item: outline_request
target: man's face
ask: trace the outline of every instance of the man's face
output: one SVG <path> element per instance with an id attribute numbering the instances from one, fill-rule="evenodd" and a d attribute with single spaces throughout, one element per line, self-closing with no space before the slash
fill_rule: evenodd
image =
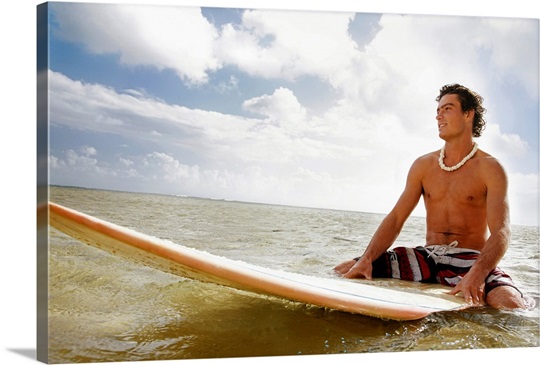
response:
<path id="1" fill-rule="evenodd" d="M 475 114 L 471 111 L 463 112 L 461 104 L 456 94 L 445 94 L 440 100 L 438 105 L 436 119 L 437 119 L 439 134 L 440 138 L 447 140 L 453 137 L 459 136 L 469 128 L 472 132 L 472 116 Z"/>

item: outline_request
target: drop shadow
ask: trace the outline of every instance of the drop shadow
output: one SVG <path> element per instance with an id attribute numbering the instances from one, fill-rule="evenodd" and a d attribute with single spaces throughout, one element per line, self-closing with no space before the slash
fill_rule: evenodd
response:
<path id="1" fill-rule="evenodd" d="M 11 352 L 36 361 L 37 351 L 35 348 L 7 348 L 6 350 L 10 351 Z"/>

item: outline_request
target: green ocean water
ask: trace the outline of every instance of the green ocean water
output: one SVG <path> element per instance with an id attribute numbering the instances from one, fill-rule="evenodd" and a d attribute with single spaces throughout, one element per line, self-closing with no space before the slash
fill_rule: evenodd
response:
<path id="1" fill-rule="evenodd" d="M 508 312 L 485 308 L 477 308 L 459 312 L 434 314 L 420 320 L 404 322 L 386 321 L 244 292 L 212 284 L 202 283 L 164 273 L 132 263 L 88 246 L 49 227 L 49 362 L 54 363 L 188 359 L 293 355 L 358 353 L 529 347 L 539 347 L 539 309 L 523 312 Z M 235 202 L 162 195 L 128 193 L 52 186 L 49 193 L 51 201 L 144 233 L 223 256 L 272 268 L 331 278 L 334 265 L 361 253 L 383 216 L 375 214 Z M 513 226 L 513 243 L 500 265 L 524 291 L 539 302 L 539 227 Z M 423 243 L 425 228 L 423 218 L 410 218 L 396 244 L 414 246 Z"/>

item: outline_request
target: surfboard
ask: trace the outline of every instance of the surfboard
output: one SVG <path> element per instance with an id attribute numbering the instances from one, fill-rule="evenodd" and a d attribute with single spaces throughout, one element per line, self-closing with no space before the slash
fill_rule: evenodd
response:
<path id="1" fill-rule="evenodd" d="M 336 310 L 393 320 L 413 320 L 422 318 L 436 312 L 461 310 L 468 307 L 462 298 L 444 293 L 450 289 L 438 285 L 424 284 L 402 287 L 385 287 L 369 284 L 362 280 L 355 280 L 340 278 L 317 277 L 267 268 L 241 261 L 223 257 L 144 234 L 60 205 L 49 201 L 49 224 L 60 231 L 92 246 L 159 270 L 195 280 L 214 283 L 238 289 L 282 298 Z"/>

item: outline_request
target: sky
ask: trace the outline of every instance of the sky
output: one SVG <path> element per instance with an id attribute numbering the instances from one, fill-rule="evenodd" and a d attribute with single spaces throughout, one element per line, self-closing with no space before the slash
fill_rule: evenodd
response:
<path id="1" fill-rule="evenodd" d="M 389 212 L 402 191 L 409 167 L 418 156 L 442 148 L 435 117 L 440 86 L 459 82 L 484 96 L 488 124 L 483 136 L 477 139 L 480 148 L 499 159 L 508 172 L 511 215 L 513 224 L 538 225 L 538 110 L 539 58 L 538 19 L 339 11 L 257 9 L 162 5 L 74 3 L 49 3 L 49 68 L 40 70 L 37 78 L 48 78 L 50 143 L 48 162 L 50 184 L 256 202 L 381 213 Z M 413 214 L 424 216 L 422 201 Z"/>

